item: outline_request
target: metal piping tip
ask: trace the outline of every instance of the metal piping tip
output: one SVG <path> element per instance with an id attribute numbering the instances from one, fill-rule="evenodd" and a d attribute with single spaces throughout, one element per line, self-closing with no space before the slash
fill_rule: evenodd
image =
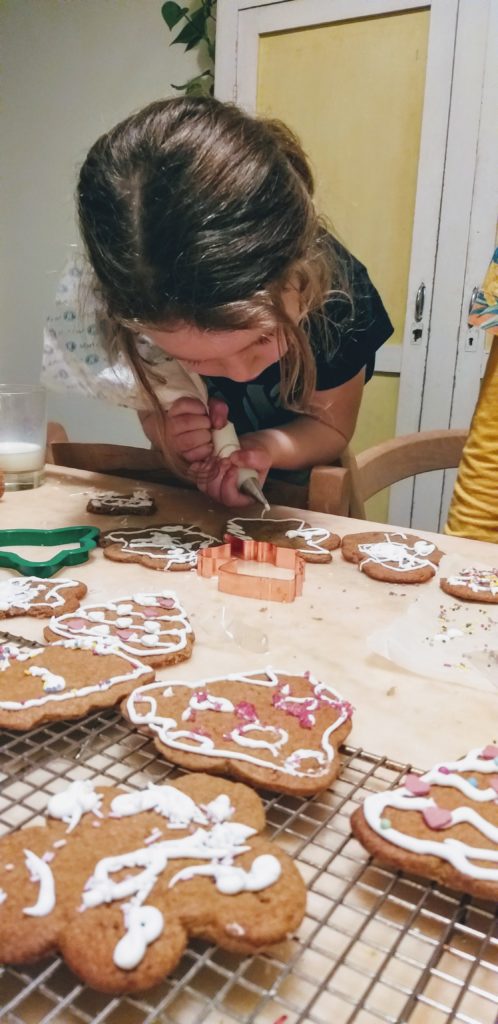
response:
<path id="1" fill-rule="evenodd" d="M 240 484 L 240 490 L 261 504 L 266 512 L 270 512 L 270 506 L 257 480 L 253 478 L 248 478 Z"/>

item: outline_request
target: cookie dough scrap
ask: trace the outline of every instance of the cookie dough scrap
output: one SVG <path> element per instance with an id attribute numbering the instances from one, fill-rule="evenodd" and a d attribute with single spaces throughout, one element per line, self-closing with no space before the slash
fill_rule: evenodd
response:
<path id="1" fill-rule="evenodd" d="M 298 551 L 307 562 L 330 562 L 332 558 L 332 551 L 340 546 L 340 537 L 321 527 L 312 526 L 302 519 L 293 518 L 285 519 L 271 519 L 265 516 L 264 518 L 250 518 L 238 517 L 228 520 L 224 531 L 242 539 L 250 539 L 267 542 L 283 547 L 291 548 Z"/>
<path id="2" fill-rule="evenodd" d="M 90 499 L 87 505 L 87 511 L 94 514 L 111 515 L 150 515 L 158 511 L 154 498 L 146 489 L 136 489 L 132 492 L 124 493 L 109 491 L 100 492 Z"/>
<path id="3" fill-rule="evenodd" d="M 173 591 L 168 590 L 155 593 L 139 593 L 102 604 L 81 606 L 76 616 L 71 614 L 53 617 L 44 631 L 45 637 L 49 642 L 83 636 L 87 642 L 98 642 L 155 667 L 174 665 L 191 657 L 194 640 L 194 634 L 186 613 Z"/>
<path id="4" fill-rule="evenodd" d="M 353 833 L 366 849 L 382 862 L 394 868 L 421 875 L 449 887 L 493 901 L 498 900 L 498 745 L 490 744 L 482 748 L 476 748 L 458 761 L 442 761 L 422 776 L 409 772 L 401 786 L 393 790 L 369 795 L 351 818 Z"/>
<path id="5" fill-rule="evenodd" d="M 104 555 L 114 561 L 137 562 L 147 567 L 161 571 L 174 571 L 195 569 L 197 562 L 197 551 L 201 549 L 219 544 L 220 540 L 207 534 L 195 525 L 164 524 L 141 529 L 137 528 L 114 529 L 101 534 L 99 543 L 104 549 Z"/>
<path id="6" fill-rule="evenodd" d="M 154 671 L 137 660 L 121 652 L 111 652 L 99 643 L 82 638 L 34 648 L 26 647 L 10 642 L 0 645 L 0 727 L 17 731 L 24 731 L 48 722 L 78 718 L 96 709 L 112 707 L 130 693 L 136 685 L 154 680 Z"/>
<path id="7" fill-rule="evenodd" d="M 192 771 L 202 770 L 226 775 L 278 792 L 307 796 L 326 789 L 339 773 L 341 767 L 337 749 L 351 731 L 352 706 L 326 684 L 317 680 L 308 673 L 297 675 L 268 668 L 264 671 L 237 674 L 194 682 L 165 681 L 154 685 L 138 687 L 122 705 L 122 711 L 126 718 L 143 732 L 150 732 L 159 751 L 167 760 Z"/>
<path id="8" fill-rule="evenodd" d="M 55 612 L 60 613 L 71 612 L 77 609 L 87 590 L 86 584 L 73 580 L 60 578 L 55 581 L 34 576 L 17 576 L 0 579 L 0 619 L 26 615 L 41 617 L 49 617 Z"/>
<path id="9" fill-rule="evenodd" d="M 258 835 L 266 825 L 263 806 L 257 795 L 247 787 L 200 774 L 189 776 L 168 785 L 149 784 L 146 790 L 129 792 L 111 786 L 94 789 L 89 781 L 77 781 L 48 800 L 46 823 L 41 827 L 24 828 L 0 839 L 0 962 L 22 964 L 59 951 L 67 964 L 84 982 L 98 990 L 116 994 L 143 990 L 162 981 L 180 960 L 190 936 L 209 940 L 230 951 L 250 954 L 282 940 L 301 923 L 305 909 L 306 888 L 293 862 L 277 845 Z"/>
<path id="10" fill-rule="evenodd" d="M 437 566 L 444 553 L 434 544 L 415 535 L 396 532 L 367 532 L 345 535 L 342 541 L 342 553 L 345 560 L 355 563 L 364 574 L 384 582 L 404 584 L 428 582 L 435 574 Z"/>
<path id="11" fill-rule="evenodd" d="M 443 591 L 464 601 L 498 604 L 498 568 L 490 569 L 463 568 L 458 573 L 440 580 L 440 586 Z"/>

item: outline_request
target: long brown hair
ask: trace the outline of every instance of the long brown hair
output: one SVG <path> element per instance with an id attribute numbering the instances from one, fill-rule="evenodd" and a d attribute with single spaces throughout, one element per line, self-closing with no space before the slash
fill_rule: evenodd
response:
<path id="1" fill-rule="evenodd" d="M 77 190 L 80 230 L 110 320 L 109 344 L 125 352 L 141 385 L 158 405 L 134 342 L 142 324 L 174 327 L 178 322 L 218 331 L 258 327 L 264 332 L 282 330 L 288 347 L 281 359 L 281 401 L 288 408 L 302 411 L 308 408 L 316 383 L 315 363 L 303 322 L 307 315 L 321 307 L 333 283 L 338 285 L 339 269 L 333 266 L 325 228 L 313 208 L 313 175 L 297 138 L 282 122 L 250 116 L 233 105 L 203 97 L 186 97 L 154 102 L 97 139 L 81 168 Z M 284 310 L 282 295 L 291 278 L 301 292 L 302 321 L 296 325 Z"/>

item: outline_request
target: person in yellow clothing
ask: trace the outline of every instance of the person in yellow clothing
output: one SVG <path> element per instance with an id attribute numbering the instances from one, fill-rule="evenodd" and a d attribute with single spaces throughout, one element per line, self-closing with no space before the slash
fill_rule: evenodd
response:
<path id="1" fill-rule="evenodd" d="M 445 533 L 498 543 L 498 251 L 497 247 L 482 287 L 471 310 L 469 323 L 491 331 L 493 336 L 486 369 L 468 437 L 464 448 L 445 528 Z"/>

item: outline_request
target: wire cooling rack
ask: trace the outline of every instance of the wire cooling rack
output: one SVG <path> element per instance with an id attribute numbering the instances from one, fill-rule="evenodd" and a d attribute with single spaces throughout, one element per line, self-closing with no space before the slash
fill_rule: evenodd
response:
<path id="1" fill-rule="evenodd" d="M 268 831 L 298 863 L 308 887 L 307 915 L 297 933 L 267 953 L 248 957 L 233 956 L 205 943 L 193 941 L 172 975 L 151 991 L 121 998 L 96 993 L 80 983 L 57 957 L 27 967 L 0 969 L 0 1020 L 12 1024 L 221 1024 L 437 1024 L 495 1024 L 498 1020 L 498 916 L 493 906 L 379 867 L 350 835 L 349 816 L 368 793 L 397 785 L 409 766 L 347 746 L 342 749 L 343 771 L 331 790 L 311 800 L 265 794 Z M 60 780 L 87 779 L 136 787 L 177 774 L 159 759 L 149 739 L 131 730 L 116 712 L 104 712 L 73 723 L 54 724 L 22 735 L 3 731 L 0 737 L 0 834 L 41 819 L 49 795 L 60 788 Z"/>

